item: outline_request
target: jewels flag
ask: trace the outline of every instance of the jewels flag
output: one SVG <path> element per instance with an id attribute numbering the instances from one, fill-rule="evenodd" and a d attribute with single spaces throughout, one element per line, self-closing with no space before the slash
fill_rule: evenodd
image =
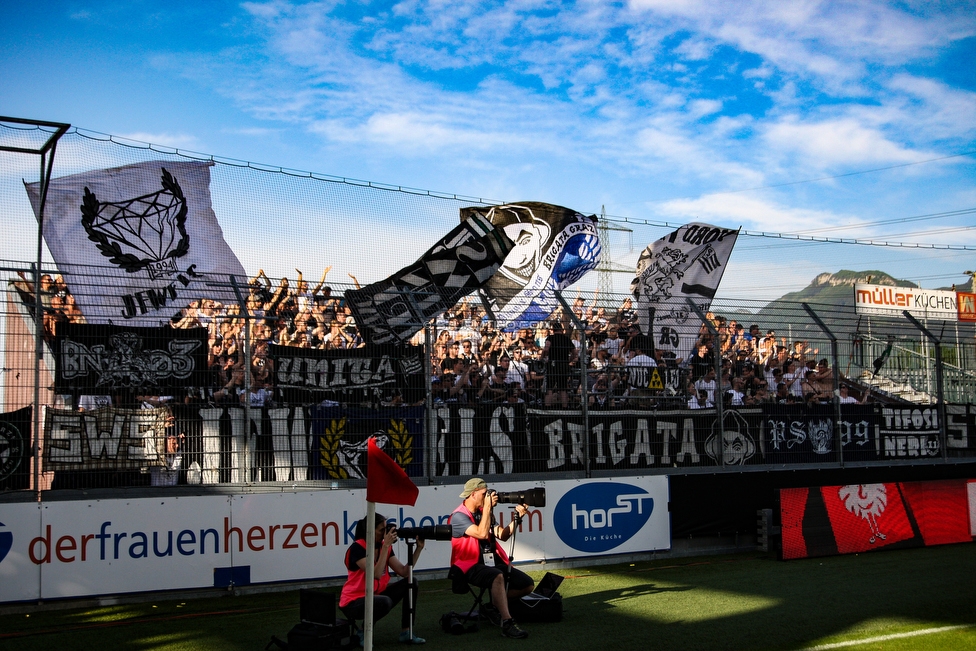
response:
<path id="1" fill-rule="evenodd" d="M 206 296 L 224 302 L 236 302 L 228 277 L 234 274 L 242 284 L 246 283 L 244 268 L 225 240 L 210 201 L 210 162 L 152 161 L 114 168 L 94 170 L 51 180 L 43 215 L 43 237 L 77 304 L 89 323 L 123 323 L 141 326 L 158 326 L 192 301 Z M 39 183 L 24 184 L 36 217 L 39 211 Z"/>

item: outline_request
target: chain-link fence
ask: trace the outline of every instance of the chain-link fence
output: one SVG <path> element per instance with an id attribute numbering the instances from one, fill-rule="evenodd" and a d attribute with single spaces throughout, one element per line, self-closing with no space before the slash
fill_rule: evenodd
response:
<path id="1" fill-rule="evenodd" d="M 181 485 L 280 490 L 281 485 L 348 487 L 364 480 L 366 439 L 372 435 L 418 482 L 483 475 L 587 476 L 641 472 L 670 473 L 852 464 L 949 462 L 976 454 L 976 354 L 971 324 L 856 315 L 850 302 L 714 300 L 708 314 L 679 306 L 670 316 L 700 325 L 688 359 L 674 358 L 641 330 L 630 297 L 586 290 L 561 299 L 563 306 L 516 330 L 493 320 L 490 307 L 474 293 L 426 324 L 405 344 L 368 345 L 345 296 L 365 279 L 382 278 L 411 263 L 430 241 L 457 225 L 461 207 L 487 205 L 480 199 L 425 193 L 119 145 L 71 131 L 60 140 L 55 177 L 48 193 L 43 246 L 37 227 L 42 184 L 31 185 L 37 170 L 10 153 L 2 156 L 0 193 L 8 235 L 2 268 L 8 282 L 4 302 L 0 488 L 18 491 Z M 136 249 L 144 245 L 155 257 L 150 272 L 168 278 L 168 284 L 128 288 Z M 192 195 L 206 198 L 213 225 L 205 233 L 192 230 L 178 200 Z M 219 257 L 266 260 L 265 271 L 221 273 L 204 266 Z M 70 253 L 71 237 L 96 243 L 102 260 L 53 264 Z M 63 193 L 62 179 L 94 168 L 104 175 L 86 184 L 80 201 Z M 149 189 L 126 186 L 126 170 L 150 162 L 156 171 Z M 60 203 L 78 213 L 70 230 L 50 217 Z M 202 255 L 200 265 L 176 266 L 174 253 Z M 330 269 L 338 262 L 367 271 L 338 278 Z M 3 137 L 37 139 L 39 131 L 12 131 Z M 98 200 L 120 186 L 125 200 Z M 305 277 L 298 269 L 325 269 Z"/>
<path id="2" fill-rule="evenodd" d="M 67 489 L 132 486 L 298 484 L 329 487 L 353 485 L 365 477 L 365 441 L 371 435 L 417 480 L 464 476 L 563 473 L 580 476 L 653 471 L 735 470 L 750 466 L 944 461 L 972 456 L 975 408 L 962 400 L 939 400 L 935 375 L 941 368 L 943 395 L 972 396 L 973 371 L 925 356 L 925 341 L 875 319 L 871 335 L 856 332 L 831 339 L 807 330 L 794 305 L 776 318 L 798 317 L 784 335 L 751 317 L 737 323 L 715 307 L 688 360 L 666 358 L 632 323 L 626 309 L 608 314 L 577 306 L 586 333 L 570 326 L 568 336 L 574 345 L 564 362 L 553 358 L 552 329 L 569 320 L 558 313 L 535 327 L 501 333 L 471 301 L 420 331 L 415 346 L 365 346 L 339 298 L 312 299 L 304 307 L 291 295 L 275 309 L 248 308 L 246 319 L 236 307 L 205 299 L 191 303 L 160 326 L 136 328 L 94 323 L 64 314 L 43 315 L 40 455 L 32 458 L 29 439 L 8 447 L 6 459 L 20 462 L 4 479 L 6 489 Z M 32 286 L 11 278 L 5 305 L 4 388 L 6 431 L 32 432 L 34 323 Z M 972 347 L 946 345 L 941 358 L 972 359 Z M 251 285 L 246 302 L 257 303 L 268 288 L 260 282 Z M 57 298 L 61 281 L 55 276 L 49 291 Z M 745 316 L 743 304 L 725 312 Z"/>

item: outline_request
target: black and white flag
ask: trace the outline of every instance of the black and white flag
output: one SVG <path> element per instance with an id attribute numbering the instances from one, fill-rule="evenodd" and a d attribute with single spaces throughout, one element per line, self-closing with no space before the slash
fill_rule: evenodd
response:
<path id="1" fill-rule="evenodd" d="M 677 358 L 688 359 L 700 328 L 701 322 L 691 311 L 687 303 L 689 297 L 703 310 L 707 311 L 720 283 L 739 231 L 700 223 L 689 223 L 648 245 L 639 258 L 630 290 L 635 298 L 642 332 L 653 336 L 655 347 L 674 354 Z"/>
<path id="2" fill-rule="evenodd" d="M 245 270 L 226 242 L 211 205 L 210 188 L 210 162 L 155 161 L 80 173 L 52 180 L 48 190 L 43 223 L 44 239 L 88 323 L 124 322 L 139 326 L 158 325 L 193 300 L 205 297 L 234 302 L 234 291 L 207 285 L 216 282 L 227 284 L 230 274 L 244 280 Z M 36 216 L 39 211 L 39 183 L 24 184 Z"/>
<path id="3" fill-rule="evenodd" d="M 499 272 L 490 280 L 482 291 L 500 328 L 510 330 L 548 319 L 558 305 L 554 292 L 564 289 L 579 280 L 599 262 L 601 250 L 595 215 L 587 216 L 564 207 L 538 202 L 522 202 L 517 204 L 487 207 L 468 207 L 461 210 L 461 219 L 477 216 L 487 220 L 503 231 L 515 243 Z"/>
<path id="4" fill-rule="evenodd" d="M 463 221 L 423 255 L 418 261 L 387 278 L 359 289 L 345 292 L 345 298 L 366 341 L 371 344 L 404 343 L 430 319 L 443 313 L 463 297 L 484 285 L 499 268 L 514 244 L 503 231 L 482 217 L 472 216 Z"/>

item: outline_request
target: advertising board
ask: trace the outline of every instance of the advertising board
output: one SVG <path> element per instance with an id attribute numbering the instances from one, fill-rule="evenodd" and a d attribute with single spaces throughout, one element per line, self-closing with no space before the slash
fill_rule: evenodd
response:
<path id="1" fill-rule="evenodd" d="M 972 480 L 942 480 L 938 481 L 885 483 L 783 489 L 779 491 L 782 532 L 782 558 L 787 559 L 865 552 L 874 550 L 929 546 L 973 541 L 976 531 L 973 526 L 974 509 L 976 504 L 976 483 Z"/>
<path id="2" fill-rule="evenodd" d="M 52 502 L 0 505 L 0 602 L 6 602 L 317 579 L 344 576 L 343 559 L 346 548 L 352 543 L 356 521 L 366 513 L 364 489 L 237 495 Z M 665 476 L 612 479 L 498 483 L 490 485 L 502 492 L 544 486 L 548 505 L 531 509 L 514 541 L 515 563 L 608 554 L 670 549 L 669 487 Z M 460 503 L 460 485 L 421 487 L 416 507 L 377 505 L 377 511 L 399 526 L 423 526 L 447 523 L 450 514 Z M 430 540 L 415 566 L 417 570 L 447 569 L 450 561 L 451 542 Z M 509 523 L 513 509 L 500 504 L 495 513 L 502 525 Z M 400 541 L 394 553 L 406 560 L 407 543 Z"/>
<path id="3" fill-rule="evenodd" d="M 919 318 L 924 318 L 954 321 L 958 320 L 957 296 L 956 292 L 943 290 L 927 290 L 914 287 L 900 287 L 862 283 L 856 283 L 854 287 L 855 301 L 855 313 L 862 314 L 901 317 L 904 310 Z"/>

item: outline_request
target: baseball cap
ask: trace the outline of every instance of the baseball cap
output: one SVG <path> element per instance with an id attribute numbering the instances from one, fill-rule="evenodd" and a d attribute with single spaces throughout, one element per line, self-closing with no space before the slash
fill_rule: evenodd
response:
<path id="1" fill-rule="evenodd" d="M 466 499 L 473 493 L 478 490 L 483 488 L 487 488 L 487 484 L 483 478 L 472 478 L 465 483 L 463 492 L 460 495 L 460 497 Z"/>

